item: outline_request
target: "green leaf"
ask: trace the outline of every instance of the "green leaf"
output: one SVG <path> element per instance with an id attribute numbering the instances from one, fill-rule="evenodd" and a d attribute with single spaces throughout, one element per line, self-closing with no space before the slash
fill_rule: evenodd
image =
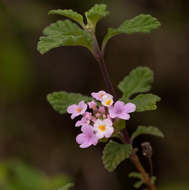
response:
<path id="1" fill-rule="evenodd" d="M 104 149 L 103 154 L 103 162 L 106 169 L 110 172 L 112 172 L 121 162 L 129 157 L 132 152 L 132 146 L 129 144 L 120 144 L 116 142 L 112 141 L 108 142 L 110 143 L 107 143 Z"/>
<path id="2" fill-rule="evenodd" d="M 152 184 L 156 184 L 155 183 L 157 179 L 155 176 L 152 176 L 151 179 Z"/>
<path id="3" fill-rule="evenodd" d="M 143 182 L 143 178 L 141 174 L 137 172 L 131 172 L 129 175 L 130 178 L 135 178 L 140 180 L 136 182 L 135 182 L 133 186 L 136 188 L 140 188 L 142 186 Z"/>
<path id="4" fill-rule="evenodd" d="M 58 189 L 59 190 L 68 190 L 74 186 L 74 184 L 73 183 L 69 183 L 64 186 Z"/>
<path id="5" fill-rule="evenodd" d="M 115 36 L 121 34 L 125 34 L 142 33 L 148 33 L 157 28 L 160 26 L 160 22 L 155 18 L 150 15 L 147 15 L 141 14 L 129 20 L 127 20 L 122 24 L 121 24 L 119 28 L 115 29 L 113 28 L 109 28 L 107 34 L 106 34 L 102 44 L 102 49 L 104 49 L 106 45 L 109 40 L 110 39 Z"/>
<path id="6" fill-rule="evenodd" d="M 78 23 L 82 26 L 84 26 L 83 20 L 83 16 L 80 14 L 70 9 L 63 10 L 61 9 L 56 9 L 58 10 L 53 10 L 49 11 L 49 14 L 55 14 L 64 16 L 69 18 L 77 22 Z"/>
<path id="7" fill-rule="evenodd" d="M 92 38 L 89 33 L 81 29 L 78 25 L 74 23 L 69 20 L 66 20 L 62 21 L 58 21 L 45 28 L 43 32 L 44 36 L 40 37 L 40 39 L 38 43 L 38 47 L 37 48 L 40 53 L 43 54 L 54 48 L 56 48 L 62 46 L 82 46 L 88 48 L 91 52 L 92 50 L 93 42 Z"/>
<path id="8" fill-rule="evenodd" d="M 77 104 L 81 101 L 83 100 L 84 101 L 91 101 L 92 99 L 90 97 L 84 96 L 78 93 L 70 93 L 63 91 L 59 92 L 55 92 L 48 95 L 47 98 L 48 101 L 54 109 L 56 111 L 60 113 L 61 114 L 62 114 L 66 113 L 68 106 L 72 105 L 73 104 Z"/>
<path id="9" fill-rule="evenodd" d="M 118 131 L 120 131 L 126 127 L 126 121 L 124 120 L 119 119 L 119 120 L 114 123 L 114 128 Z"/>
<path id="10" fill-rule="evenodd" d="M 123 93 L 123 98 L 121 98 L 125 101 L 131 96 L 134 94 L 138 93 L 145 92 L 149 91 L 151 89 L 151 85 L 153 81 L 153 72 L 147 67 L 137 67 L 137 68 L 131 71 L 128 76 L 125 77 L 120 83 L 118 87 Z"/>
<path id="11" fill-rule="evenodd" d="M 135 182 L 133 186 L 134 186 L 134 188 L 138 189 L 139 188 L 143 185 L 143 181 L 142 180 L 138 180 L 140 181 Z"/>
<path id="12" fill-rule="evenodd" d="M 135 104 L 136 106 L 136 111 L 139 112 L 147 111 L 152 110 L 156 110 L 157 108 L 157 107 L 156 103 L 160 101 L 160 97 L 156 95 L 150 94 L 141 94 L 137 96 L 133 99 L 128 101 Z"/>
<path id="13" fill-rule="evenodd" d="M 141 174 L 138 172 L 131 172 L 128 176 L 129 178 L 133 178 L 142 179 L 142 174 Z"/>
<path id="14" fill-rule="evenodd" d="M 132 134 L 132 138 L 131 136 L 132 141 L 137 137 L 140 135 L 152 135 L 163 138 L 164 136 L 164 135 L 158 128 L 150 126 L 148 127 L 143 126 L 139 126 L 136 131 Z"/>
<path id="15" fill-rule="evenodd" d="M 95 5 L 87 12 L 84 14 L 86 15 L 89 26 L 91 25 L 92 26 L 95 28 L 96 24 L 103 18 L 107 16 L 110 13 L 105 9 L 107 9 L 107 5 L 103 4 L 97 4 Z"/>

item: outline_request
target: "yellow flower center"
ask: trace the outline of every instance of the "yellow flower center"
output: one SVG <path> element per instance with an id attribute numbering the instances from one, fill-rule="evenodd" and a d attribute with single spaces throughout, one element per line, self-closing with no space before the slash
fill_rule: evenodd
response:
<path id="1" fill-rule="evenodd" d="M 103 133 L 106 129 L 106 126 L 102 125 L 100 125 L 99 127 L 99 131 L 100 129 Z"/>
<path id="2" fill-rule="evenodd" d="M 82 108 L 78 107 L 77 106 L 76 110 L 78 113 L 82 111 Z"/>
<path id="3" fill-rule="evenodd" d="M 111 105 L 111 101 L 112 102 L 110 98 L 106 103 L 106 105 Z"/>

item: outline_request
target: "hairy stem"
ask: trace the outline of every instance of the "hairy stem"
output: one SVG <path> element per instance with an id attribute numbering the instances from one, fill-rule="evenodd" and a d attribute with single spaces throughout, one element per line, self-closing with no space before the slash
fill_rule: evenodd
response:
<path id="1" fill-rule="evenodd" d="M 114 89 L 108 72 L 107 68 L 105 64 L 104 58 L 104 54 L 101 50 L 98 43 L 95 35 L 93 35 L 94 41 L 94 50 L 93 54 L 95 58 L 99 64 L 100 69 L 102 74 L 107 88 L 109 93 L 111 93 L 117 100 L 117 96 Z M 150 190 L 156 190 L 156 188 L 154 184 L 152 182 L 150 177 L 142 165 L 136 153 L 136 151 L 133 151 L 132 156 L 131 154 L 130 159 L 137 169 L 141 174 L 143 178 L 144 183 L 146 184 L 149 189 Z M 120 137 L 122 142 L 126 144 L 132 144 L 132 142 L 130 138 L 129 137 L 127 129 L 126 128 L 123 132 L 122 130 Z"/>

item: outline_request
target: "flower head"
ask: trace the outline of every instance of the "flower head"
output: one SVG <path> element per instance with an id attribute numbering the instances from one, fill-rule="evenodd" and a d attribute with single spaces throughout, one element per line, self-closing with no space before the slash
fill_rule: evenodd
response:
<path id="1" fill-rule="evenodd" d="M 79 145 L 80 143 L 80 148 L 87 148 L 92 145 L 96 145 L 98 143 L 98 139 L 95 134 L 92 126 L 88 125 L 89 126 L 83 126 L 81 129 L 82 131 L 83 132 L 76 137 L 76 141 Z"/>
<path id="2" fill-rule="evenodd" d="M 111 118 L 118 118 L 126 120 L 129 120 L 130 118 L 129 112 L 130 113 L 131 113 L 135 111 L 136 109 L 136 108 L 135 104 L 131 103 L 129 103 L 125 104 L 125 103 L 121 101 L 117 101 L 114 105 L 115 106 L 111 106 L 109 109 L 109 113 Z"/>
<path id="3" fill-rule="evenodd" d="M 114 130 L 112 122 L 110 119 L 106 119 L 102 120 L 101 119 L 97 119 L 95 123 L 94 124 L 94 130 L 98 139 L 100 139 L 104 137 L 108 138 L 113 134 Z"/>
<path id="4" fill-rule="evenodd" d="M 87 104 L 84 103 L 84 101 L 80 101 L 78 105 L 74 104 L 68 107 L 67 110 L 68 113 L 72 114 L 71 117 L 73 119 L 78 116 L 81 115 L 83 115 L 87 109 Z"/>

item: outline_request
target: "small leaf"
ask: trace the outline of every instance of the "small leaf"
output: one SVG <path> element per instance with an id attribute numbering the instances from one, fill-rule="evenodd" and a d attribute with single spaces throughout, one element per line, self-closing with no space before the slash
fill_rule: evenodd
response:
<path id="1" fill-rule="evenodd" d="M 131 172 L 128 176 L 129 178 L 133 178 L 142 179 L 142 175 L 138 172 Z"/>
<path id="2" fill-rule="evenodd" d="M 48 95 L 47 98 L 48 101 L 54 109 L 56 111 L 60 113 L 61 114 L 62 114 L 66 113 L 68 106 L 72 105 L 73 104 L 77 104 L 81 101 L 83 100 L 84 101 L 88 101 L 93 100 L 90 97 L 84 96 L 78 93 L 70 93 L 63 91 L 59 92 L 55 92 Z"/>
<path id="3" fill-rule="evenodd" d="M 140 180 L 140 181 L 135 182 L 133 186 L 134 186 L 134 188 L 138 189 L 139 188 L 143 185 L 143 181 Z"/>
<path id="4" fill-rule="evenodd" d="M 122 24 L 121 24 L 119 28 L 115 29 L 111 28 L 109 28 L 107 34 L 106 34 L 102 44 L 102 49 L 104 49 L 106 45 L 109 40 L 110 39 L 115 36 L 123 33 L 127 34 L 140 33 L 148 33 L 157 28 L 160 26 L 160 22 L 155 18 L 150 15 L 147 15 L 141 14 L 129 20 L 127 20 Z"/>
<path id="5" fill-rule="evenodd" d="M 81 29 L 78 25 L 74 23 L 69 20 L 66 20 L 62 21 L 58 21 L 45 28 L 43 32 L 44 36 L 40 37 L 40 39 L 38 43 L 38 47 L 37 48 L 40 53 L 43 54 L 54 48 L 56 48 L 62 46 L 82 46 L 88 48 L 91 52 L 92 50 L 93 42 L 92 38 L 89 33 Z"/>
<path id="6" fill-rule="evenodd" d="M 60 188 L 57 189 L 59 190 L 68 190 L 74 186 L 74 184 L 73 183 L 69 183 Z"/>
<path id="7" fill-rule="evenodd" d="M 152 135 L 163 138 L 164 136 L 163 134 L 158 128 L 150 126 L 148 127 L 143 126 L 139 126 L 136 131 L 132 134 L 132 138 L 131 136 L 132 141 L 137 137 L 140 135 Z"/>
<path id="8" fill-rule="evenodd" d="M 83 16 L 80 14 L 70 9 L 64 9 L 66 10 L 58 9 L 57 10 L 53 10 L 49 11 L 49 14 L 55 14 L 64 16 L 69 18 L 77 22 L 78 23 L 82 26 L 84 26 L 83 20 Z"/>
<path id="9" fill-rule="evenodd" d="M 95 5 L 87 12 L 85 14 L 87 18 L 88 24 L 94 26 L 95 29 L 96 24 L 103 18 L 107 16 L 110 13 L 105 9 L 107 9 L 107 5 L 103 4 L 97 4 Z"/>
<path id="10" fill-rule="evenodd" d="M 131 71 L 128 76 L 125 77 L 120 83 L 118 87 L 123 93 L 123 97 L 122 99 L 126 101 L 130 96 L 137 93 L 146 92 L 150 90 L 151 89 L 151 85 L 153 81 L 153 72 L 147 67 L 137 67 L 137 68 Z"/>
<path id="11" fill-rule="evenodd" d="M 120 144 L 116 142 L 112 141 L 110 141 L 105 147 L 103 153 L 103 162 L 106 169 L 110 172 L 112 172 L 121 162 L 129 157 L 132 152 L 132 146 L 129 144 Z"/>
<path id="12" fill-rule="evenodd" d="M 142 174 L 141 174 L 137 172 L 131 172 L 129 175 L 130 178 L 135 178 L 139 180 L 140 181 L 135 182 L 133 186 L 136 188 L 140 188 L 141 187 L 143 183 L 143 179 Z"/>
<path id="13" fill-rule="evenodd" d="M 139 112 L 147 111 L 152 110 L 156 110 L 157 108 L 157 107 L 156 103 L 160 101 L 160 97 L 156 95 L 150 94 L 141 94 L 137 96 L 133 99 L 128 101 L 135 104 L 136 106 L 136 111 Z"/>
<path id="14" fill-rule="evenodd" d="M 151 179 L 152 184 L 155 184 L 155 181 L 158 179 L 154 176 L 152 176 Z"/>

